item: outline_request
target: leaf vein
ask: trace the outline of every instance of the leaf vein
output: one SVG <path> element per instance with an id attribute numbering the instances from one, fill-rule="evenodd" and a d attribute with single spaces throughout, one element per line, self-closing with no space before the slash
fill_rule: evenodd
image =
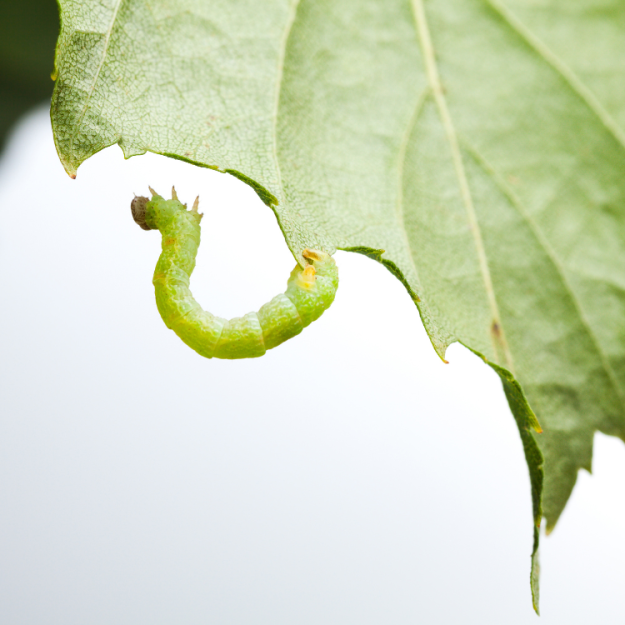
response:
<path id="1" fill-rule="evenodd" d="M 77 133 L 81 125 L 94 92 L 98 80 L 106 59 L 110 42 L 111 36 L 119 10 L 124 0 L 118 0 L 113 12 L 109 26 L 105 33 L 105 40 L 102 58 L 96 72 L 91 86 L 88 93 L 85 98 L 85 104 L 78 118 L 74 125 L 74 127 L 69 144 L 72 148 Z"/>
<path id="2" fill-rule="evenodd" d="M 282 196 L 284 193 L 280 163 L 278 155 L 278 128 L 277 130 L 280 102 L 281 90 L 283 81 L 287 47 L 292 28 L 296 18 L 300 0 L 293 0 L 289 15 L 280 45 L 280 50 L 278 62 L 276 82 L 273 111 L 273 155 L 276 172 L 278 179 L 278 186 Z"/>
<path id="3" fill-rule="evenodd" d="M 429 87 L 421 92 L 418 97 L 412 114 L 408 122 L 405 133 L 399 146 L 398 163 L 398 186 L 396 208 L 396 213 L 402 235 L 416 275 L 418 277 L 418 269 L 412 253 L 412 248 L 406 232 L 405 224 L 404 203 L 403 186 L 405 175 L 406 155 L 410 139 L 431 92 Z"/>
<path id="4" fill-rule="evenodd" d="M 589 108 L 596 116 L 609 133 L 614 137 L 621 147 L 625 149 L 625 133 L 618 124 L 593 93 L 567 65 L 544 43 L 532 34 L 526 26 L 508 9 L 498 0 L 485 0 L 494 11 L 498 13 L 508 26 L 522 38 L 528 46 L 532 49 L 560 75 L 573 91 Z"/>
<path id="5" fill-rule="evenodd" d="M 478 150 L 463 139 L 463 146 L 471 155 L 479 166 L 494 182 L 512 206 L 527 224 L 538 243 L 554 266 L 564 288 L 571 300 L 582 325 L 594 346 L 601 362 L 602 367 L 620 399 L 625 402 L 625 396 L 618 382 L 615 372 L 588 319 L 585 314 L 581 303 L 567 277 L 563 264 L 559 259 L 555 250 L 551 245 L 536 222 L 529 213 L 521 200 L 503 178 Z"/>
<path id="6" fill-rule="evenodd" d="M 424 58 L 426 73 L 449 145 L 462 199 L 467 215 L 477 254 L 481 274 L 491 314 L 493 326 L 497 327 L 497 339 L 491 331 L 491 337 L 493 341 L 494 353 L 498 355 L 497 340 L 502 347 L 507 368 L 514 376 L 514 364 L 502 323 L 481 231 L 477 217 L 470 188 L 461 153 L 457 133 L 447 104 L 436 61 L 435 54 L 424 7 L 423 0 L 412 0 L 412 7 L 418 36 Z"/>

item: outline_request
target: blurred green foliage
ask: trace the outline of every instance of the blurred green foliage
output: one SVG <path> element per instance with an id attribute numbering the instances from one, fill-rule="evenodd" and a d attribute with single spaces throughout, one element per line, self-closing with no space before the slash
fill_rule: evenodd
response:
<path id="1" fill-rule="evenodd" d="M 31 107 L 50 98 L 54 84 L 51 78 L 54 62 L 54 49 L 59 30 L 59 20 L 57 4 L 54 0 L 2 0 L 0 4 L 0 24 L 2 24 L 2 37 L 0 37 L 0 147 L 4 146 L 8 132 L 19 117 Z"/>

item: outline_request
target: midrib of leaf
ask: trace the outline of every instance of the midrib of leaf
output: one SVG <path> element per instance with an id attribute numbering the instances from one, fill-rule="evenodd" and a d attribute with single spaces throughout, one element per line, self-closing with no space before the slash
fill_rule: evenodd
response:
<path id="1" fill-rule="evenodd" d="M 562 77 L 576 95 L 582 99 L 621 147 L 625 150 L 625 133 L 592 92 L 564 62 L 541 41 L 531 33 L 529 29 L 508 9 L 498 0 L 485 0 L 493 10 L 497 12 L 513 31 L 523 39 L 528 46 L 532 49 Z"/>
<path id="2" fill-rule="evenodd" d="M 105 43 L 101 61 L 98 67 L 88 94 L 85 99 L 85 104 L 74 126 L 74 130 L 71 135 L 70 146 L 73 146 L 74 140 L 80 127 L 94 91 L 102 69 L 105 62 L 112 33 L 119 10 L 124 0 L 118 0 L 113 12 L 110 24 L 105 34 Z"/>
<path id="3" fill-rule="evenodd" d="M 481 273 L 491 313 L 493 326 L 497 326 L 499 342 L 503 350 L 506 368 L 514 375 L 514 364 L 501 319 L 480 227 L 478 221 L 460 149 L 457 133 L 447 105 L 441 82 L 424 7 L 423 0 L 412 0 L 412 5 L 418 37 L 424 58 L 426 73 L 449 145 L 463 203 L 465 207 L 478 258 Z M 495 333 L 491 330 L 490 334 L 492 338 L 495 354 L 499 353 Z"/>
<path id="4" fill-rule="evenodd" d="M 622 148 L 625 149 L 625 134 L 612 117 L 595 96 L 568 66 L 526 28 L 524 24 L 497 0 L 485 0 L 497 12 L 513 31 L 519 35 L 530 47 L 562 77 L 576 95 L 580 97 Z M 556 268 L 568 293 L 571 297 L 578 315 L 597 351 L 603 368 L 620 400 L 625 403 L 625 394 L 621 388 L 612 366 L 583 310 L 582 306 L 566 276 L 563 265 L 538 226 L 525 210 L 521 202 L 503 180 L 497 180 L 498 176 L 494 180 L 528 224 Z M 472 149 L 478 163 L 482 161 L 483 165 L 487 165 L 486 161 Z M 496 175 L 495 169 L 491 171 Z"/>
<path id="5" fill-rule="evenodd" d="M 597 352 L 603 368 L 620 400 L 625 402 L 625 398 L 612 367 L 590 323 L 585 314 L 578 298 L 566 275 L 563 264 L 542 231 L 526 209 L 521 200 L 503 178 L 478 150 L 463 140 L 463 146 L 473 157 L 477 163 L 502 192 L 510 204 L 527 224 L 539 244 L 555 268 L 565 290 L 570 297 L 579 318 Z"/>

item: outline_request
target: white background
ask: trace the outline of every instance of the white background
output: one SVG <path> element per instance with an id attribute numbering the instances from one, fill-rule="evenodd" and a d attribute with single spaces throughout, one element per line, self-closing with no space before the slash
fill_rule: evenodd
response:
<path id="1" fill-rule="evenodd" d="M 415 307 L 401 284 L 386 269 L 361 255 L 337 252 L 341 283 L 334 305 L 301 335 L 256 361 L 204 360 L 165 328 L 155 307 L 151 277 L 159 252 L 160 234 L 142 231 L 131 219 L 129 205 L 134 193 L 146 195 L 148 183 L 167 196 L 173 182 L 183 202 L 201 196 L 203 240 L 191 286 L 204 307 L 221 316 L 237 316 L 255 309 L 283 289 L 294 264 L 273 215 L 249 187 L 232 177 L 153 155 L 124 160 L 118 147 L 107 149 L 83 164 L 74 182 L 63 171 L 54 149 L 46 110 L 39 110 L 21 123 L 3 155 L 0 172 L 0 618 L 2 625 L 247 625 L 622 624 L 625 620 L 625 455 L 622 442 L 597 434 L 593 477 L 582 471 L 572 498 L 554 533 L 542 541 L 542 619 L 532 613 L 528 579 L 531 547 L 530 486 L 519 437 L 496 374 L 463 347 L 451 346 L 445 366 L 431 348 Z"/>

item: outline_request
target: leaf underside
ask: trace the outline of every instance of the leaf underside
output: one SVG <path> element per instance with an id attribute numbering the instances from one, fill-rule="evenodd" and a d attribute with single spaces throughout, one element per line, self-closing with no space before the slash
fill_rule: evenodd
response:
<path id="1" fill-rule="evenodd" d="M 439 356 L 456 340 L 473 350 L 498 371 L 521 434 L 531 477 L 535 522 L 532 585 L 536 610 L 538 602 L 538 525 L 544 515 L 548 531 L 554 526 L 574 486 L 579 468 L 591 469 L 593 435 L 596 430 L 624 438 L 625 353 L 625 95 L 620 59 L 625 58 L 625 3 L 590 0 L 428 0 L 209 0 L 61 0 L 62 29 L 55 57 L 58 77 L 52 105 L 52 120 L 59 157 L 72 176 L 84 159 L 117 142 L 128 157 L 150 151 L 234 174 L 252 186 L 275 212 L 290 249 L 298 259 L 303 248 L 357 250 L 383 263 L 408 288 Z M 545 431 L 536 435 L 536 416 Z"/>

